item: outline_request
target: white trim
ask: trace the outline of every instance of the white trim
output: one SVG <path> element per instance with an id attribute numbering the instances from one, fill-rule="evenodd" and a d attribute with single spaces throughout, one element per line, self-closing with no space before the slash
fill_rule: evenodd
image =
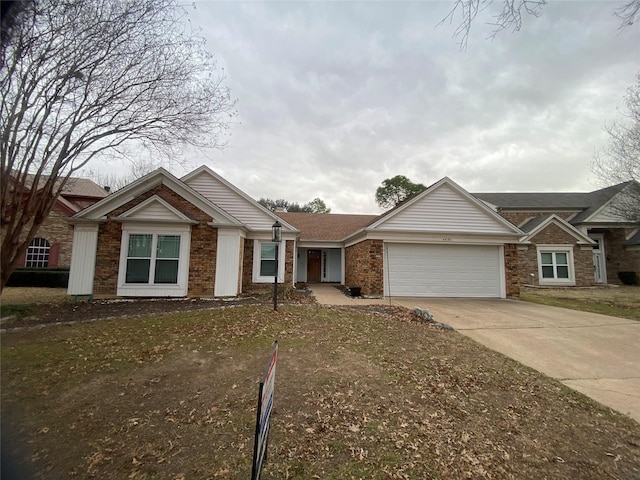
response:
<path id="1" fill-rule="evenodd" d="M 153 195 L 153 196 L 114 218 L 115 221 L 159 221 L 152 218 L 135 218 L 135 215 L 139 212 L 152 204 L 157 203 L 167 210 L 177 218 L 169 220 L 165 219 L 158 219 L 161 221 L 171 221 L 175 223 L 199 223 L 196 221 L 191 219 L 175 208 L 163 199 L 157 195 Z"/>
<path id="2" fill-rule="evenodd" d="M 154 296 L 159 297 L 163 296 L 180 297 L 187 296 L 191 230 L 189 225 L 161 226 L 155 226 L 144 224 L 131 224 L 122 225 L 121 245 L 118 275 L 117 296 Z M 130 234 L 153 234 L 153 246 L 157 240 L 157 236 L 167 234 L 180 236 L 180 251 L 178 265 L 178 276 L 176 284 L 126 284 L 126 269 Z M 150 273 L 150 282 L 151 280 L 154 266 L 152 261 Z"/>
<path id="3" fill-rule="evenodd" d="M 595 244 L 591 238 L 586 234 L 556 215 L 552 214 L 533 229 L 521 240 L 521 243 L 531 242 L 535 243 L 532 239 L 539 233 L 552 223 L 556 225 L 566 233 L 572 236 L 577 240 L 578 245 L 588 245 L 593 246 Z"/>
<path id="4" fill-rule="evenodd" d="M 564 244 L 562 245 L 537 245 L 538 281 L 539 285 L 544 286 L 575 286 L 575 274 L 573 250 L 573 246 Z M 548 278 L 544 278 L 542 268 L 541 253 L 567 253 L 568 279 Z"/>
<path id="5" fill-rule="evenodd" d="M 255 239 L 254 241 L 252 283 L 274 283 L 274 276 L 260 276 L 261 248 L 261 244 L 274 244 L 270 239 Z M 286 247 L 286 242 L 283 240 L 278 247 L 278 283 L 283 283 Z"/>

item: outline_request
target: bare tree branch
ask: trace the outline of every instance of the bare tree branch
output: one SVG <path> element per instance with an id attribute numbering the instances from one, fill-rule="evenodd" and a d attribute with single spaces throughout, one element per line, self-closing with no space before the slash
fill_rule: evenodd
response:
<path id="1" fill-rule="evenodd" d="M 624 98 L 625 109 L 620 112 L 621 118 L 606 126 L 605 130 L 609 135 L 609 144 L 600 151 L 595 153 L 592 165 L 592 170 L 601 182 L 606 185 L 619 184 L 625 182 L 630 182 L 623 199 L 612 207 L 615 214 L 630 221 L 640 221 L 640 163 L 640 73 L 637 77 L 637 83 L 628 89 Z"/>
<path id="2" fill-rule="evenodd" d="M 2 221 L 1 284 L 3 288 L 14 265 L 47 215 L 70 177 L 97 156 L 131 142 L 153 147 L 157 151 L 183 144 L 222 148 L 230 120 L 235 114 L 235 103 L 218 72 L 213 57 L 204 47 L 204 40 L 188 27 L 185 10 L 174 0 L 33 0 L 16 3 L 9 27 L 3 25 L 0 52 L 0 92 L 2 99 L 0 110 L 0 150 L 1 172 L 0 213 Z"/>

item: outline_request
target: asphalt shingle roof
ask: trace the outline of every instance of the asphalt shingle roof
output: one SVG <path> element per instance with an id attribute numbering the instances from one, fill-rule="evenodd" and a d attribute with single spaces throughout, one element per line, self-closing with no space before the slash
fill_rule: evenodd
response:
<path id="1" fill-rule="evenodd" d="M 286 222 L 301 231 L 300 241 L 314 240 L 321 241 L 338 241 L 342 240 L 351 234 L 367 226 L 379 217 L 378 215 L 340 214 L 328 214 L 297 212 L 277 212 L 276 215 Z"/>

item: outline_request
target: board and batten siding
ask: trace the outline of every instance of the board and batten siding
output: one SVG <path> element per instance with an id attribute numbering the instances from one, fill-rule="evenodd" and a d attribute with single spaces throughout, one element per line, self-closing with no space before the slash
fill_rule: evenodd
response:
<path id="1" fill-rule="evenodd" d="M 247 226 L 253 230 L 266 230 L 270 231 L 274 222 L 273 218 L 251 202 L 244 198 L 235 191 L 206 172 L 200 174 L 188 179 L 187 182 L 189 186 Z"/>
<path id="2" fill-rule="evenodd" d="M 216 278 L 214 290 L 214 297 L 220 297 L 237 296 L 240 282 L 241 239 L 239 230 L 229 230 L 219 229 L 218 234 L 216 262 Z"/>
<path id="3" fill-rule="evenodd" d="M 448 185 L 444 184 L 418 201 L 384 221 L 378 226 L 376 230 L 405 231 L 444 232 L 455 232 L 497 234 L 513 233 L 507 227 L 481 208 L 463 196 Z"/>
<path id="4" fill-rule="evenodd" d="M 74 227 L 71 262 L 69 276 L 68 291 L 68 295 L 91 295 L 93 292 L 93 287 L 96 257 L 98 238 L 98 224 L 87 225 L 77 224 Z"/>

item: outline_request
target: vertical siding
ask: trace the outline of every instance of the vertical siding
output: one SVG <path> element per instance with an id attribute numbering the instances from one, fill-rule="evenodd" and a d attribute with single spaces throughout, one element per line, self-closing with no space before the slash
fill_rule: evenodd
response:
<path id="1" fill-rule="evenodd" d="M 477 233 L 512 233 L 507 227 L 494 218 L 490 214 L 449 186 L 444 184 L 409 207 L 393 216 L 379 226 L 380 230 L 437 231 Z"/>
<path id="2" fill-rule="evenodd" d="M 94 274 L 97 248 L 98 234 L 98 225 L 76 225 L 74 228 L 72 252 L 70 270 L 68 289 L 68 294 L 73 295 L 88 295 L 93 293 Z"/>
<path id="3" fill-rule="evenodd" d="M 216 258 L 216 275 L 214 291 L 214 296 L 218 297 L 231 296 L 236 296 L 238 293 L 239 277 L 241 256 L 241 238 L 239 232 L 235 230 L 231 231 L 218 230 L 218 248 Z"/>

